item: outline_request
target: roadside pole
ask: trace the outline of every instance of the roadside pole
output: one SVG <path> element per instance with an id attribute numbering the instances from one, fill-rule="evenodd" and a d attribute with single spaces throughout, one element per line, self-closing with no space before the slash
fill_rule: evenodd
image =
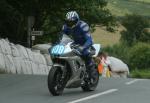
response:
<path id="1" fill-rule="evenodd" d="M 35 20 L 34 16 L 28 16 L 27 29 L 28 27 L 27 31 L 28 29 L 28 33 L 26 34 L 28 34 L 27 39 L 28 47 L 31 48 L 32 47 L 31 34 L 31 33 Z"/>

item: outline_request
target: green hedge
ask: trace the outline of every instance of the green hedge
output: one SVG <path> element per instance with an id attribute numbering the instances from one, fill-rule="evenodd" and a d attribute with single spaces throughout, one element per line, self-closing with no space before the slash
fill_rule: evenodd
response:
<path id="1" fill-rule="evenodd" d="M 112 46 L 110 46 L 103 48 L 103 51 L 106 52 L 111 56 L 117 57 L 118 58 L 122 60 L 126 63 L 128 63 L 128 54 L 129 56 L 128 52 L 130 48 L 123 43 L 118 43 L 120 44 L 116 44 Z"/>
<path id="2" fill-rule="evenodd" d="M 138 43 L 133 46 L 129 47 L 122 43 L 118 44 L 117 44 L 113 46 L 104 48 L 104 52 L 106 52 L 111 56 L 117 57 L 118 58 L 125 62 L 129 67 L 132 70 L 137 69 L 139 70 L 143 68 L 150 68 L 150 45 L 147 43 Z"/>
<path id="3" fill-rule="evenodd" d="M 146 68 L 150 68 L 150 45 L 145 43 L 138 43 L 132 47 L 129 52 L 129 62 L 131 67 L 134 68 L 139 68 L 137 69 Z"/>

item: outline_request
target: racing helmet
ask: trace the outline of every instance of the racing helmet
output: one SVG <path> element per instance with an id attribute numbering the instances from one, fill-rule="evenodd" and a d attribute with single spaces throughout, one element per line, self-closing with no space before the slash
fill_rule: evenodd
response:
<path id="1" fill-rule="evenodd" d="M 75 26 L 79 20 L 79 16 L 76 11 L 71 11 L 66 14 L 66 19 L 65 19 L 67 26 L 72 28 L 75 27 Z"/>

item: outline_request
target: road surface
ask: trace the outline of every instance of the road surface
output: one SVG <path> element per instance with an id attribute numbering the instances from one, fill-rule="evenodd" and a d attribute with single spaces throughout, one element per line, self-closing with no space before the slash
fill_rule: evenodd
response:
<path id="1" fill-rule="evenodd" d="M 25 75 L 12 75 L 0 74 L 0 103 L 150 103 L 150 80 L 146 79 L 133 79 L 113 78 L 109 78 L 111 79 L 105 78 L 100 78 L 98 87 L 97 87 L 96 91 L 90 92 L 82 92 L 81 88 L 71 89 L 65 89 L 63 95 L 61 96 L 55 96 L 55 97 L 50 94 L 47 87 L 47 76 L 41 76 L 35 75 L 37 76 Z"/>

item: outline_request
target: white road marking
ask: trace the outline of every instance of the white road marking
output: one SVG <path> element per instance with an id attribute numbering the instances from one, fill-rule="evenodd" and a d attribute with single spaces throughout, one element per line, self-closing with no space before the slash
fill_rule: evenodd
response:
<path id="1" fill-rule="evenodd" d="M 129 82 L 124 83 L 127 85 L 128 85 L 132 84 L 138 81 L 139 81 L 139 79 L 135 79 Z"/>
<path id="2" fill-rule="evenodd" d="M 117 89 L 111 89 L 106 91 L 105 91 L 101 93 L 96 94 L 86 97 L 79 99 L 69 102 L 67 103 L 76 103 L 87 100 L 95 98 L 99 96 L 100 96 L 111 93 L 119 90 Z"/>

